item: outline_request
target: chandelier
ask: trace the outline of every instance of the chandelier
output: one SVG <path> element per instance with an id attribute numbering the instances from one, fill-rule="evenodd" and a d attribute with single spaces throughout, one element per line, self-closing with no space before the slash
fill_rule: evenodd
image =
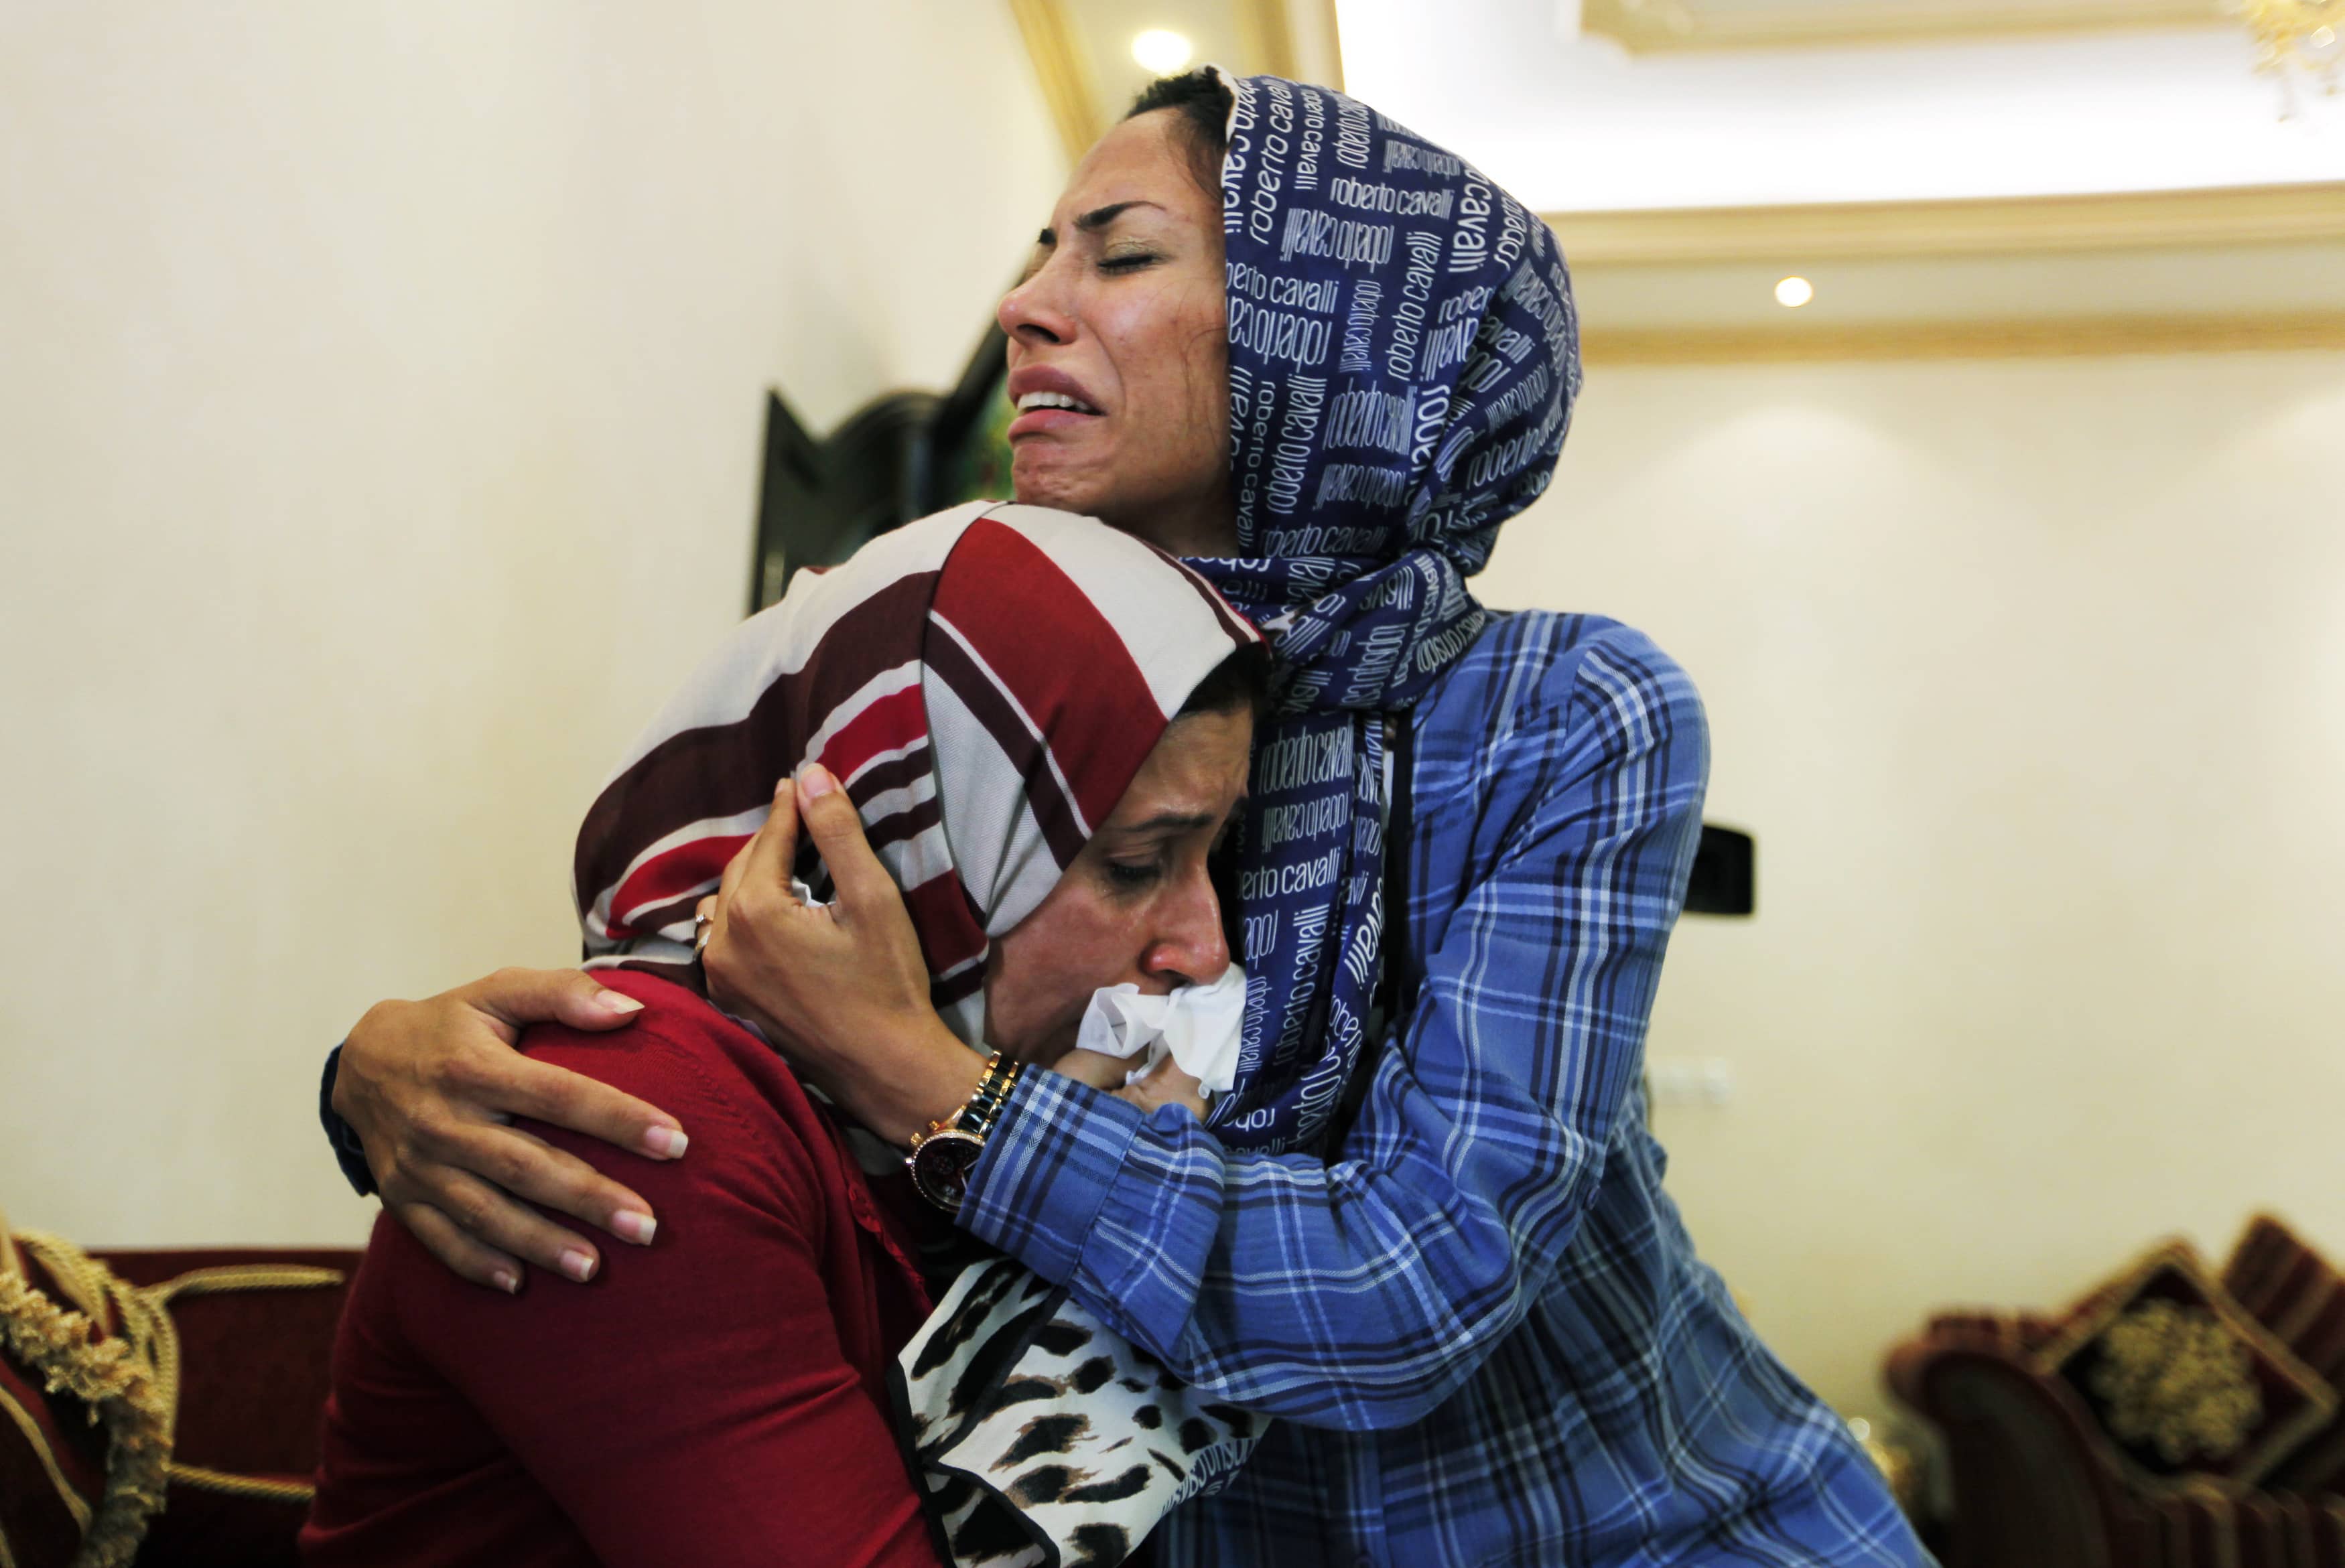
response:
<path id="1" fill-rule="evenodd" d="M 2235 5 L 2259 45 L 2259 68 L 2282 76 L 2284 80 L 2300 75 L 2319 82 L 2329 95 L 2338 92 L 2340 63 L 2345 60 L 2345 0 L 2235 0 Z"/>

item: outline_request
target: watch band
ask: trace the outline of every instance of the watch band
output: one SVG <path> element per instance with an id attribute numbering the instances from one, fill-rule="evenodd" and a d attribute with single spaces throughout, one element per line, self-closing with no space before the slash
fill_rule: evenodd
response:
<path id="1" fill-rule="evenodd" d="M 948 1124 L 981 1139 L 987 1136 L 1022 1072 L 1024 1061 L 1006 1059 L 999 1050 L 990 1054 L 985 1071 L 969 1098 Z"/>
<path id="2" fill-rule="evenodd" d="M 918 1192 L 947 1213 L 957 1213 L 966 1191 L 967 1182 L 990 1132 L 1022 1072 L 1022 1061 L 1008 1061 L 995 1050 L 969 1100 L 948 1118 L 932 1122 L 927 1130 L 914 1137 L 904 1162 Z"/>

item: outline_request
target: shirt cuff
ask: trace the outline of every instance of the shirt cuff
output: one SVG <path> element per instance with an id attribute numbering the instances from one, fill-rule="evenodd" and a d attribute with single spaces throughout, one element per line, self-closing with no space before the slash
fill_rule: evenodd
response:
<path id="1" fill-rule="evenodd" d="M 325 1059 L 320 1095 L 320 1118 L 343 1176 L 360 1197 L 373 1196 L 376 1189 L 361 1139 L 351 1126 L 332 1108 L 332 1098 L 337 1080 L 340 1046 L 336 1047 Z"/>
<path id="2" fill-rule="evenodd" d="M 1063 1285 L 1072 1280 L 1095 1219 L 1147 1118 L 1136 1106 L 1056 1073 L 1035 1070 L 1023 1075 L 987 1138 L 958 1217 L 963 1229 L 1015 1257 L 1045 1280 Z"/>

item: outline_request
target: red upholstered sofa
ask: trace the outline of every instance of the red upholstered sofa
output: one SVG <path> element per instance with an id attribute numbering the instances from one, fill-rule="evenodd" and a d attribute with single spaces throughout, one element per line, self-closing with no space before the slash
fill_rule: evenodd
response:
<path id="1" fill-rule="evenodd" d="M 79 1250 L 33 1232 L 12 1237 L 0 1219 L 0 1559 L 21 1568 L 64 1568 L 76 1560 L 155 1568 L 292 1568 L 294 1536 L 308 1505 L 335 1327 L 358 1251 L 344 1249 Z M 159 1423 L 171 1429 L 168 1449 L 153 1442 Z M 163 1505 L 142 1521 L 147 1501 Z"/>
<path id="2" fill-rule="evenodd" d="M 1944 1554 L 1951 1568 L 2345 1568 L 2345 1279 L 2278 1220 L 2264 1215 L 2252 1221 L 2218 1278 L 2198 1272 L 2185 1244 L 2170 1244 L 2060 1315 L 1974 1312 L 1942 1315 L 1890 1355 L 1886 1374 L 1893 1392 L 1942 1434 L 1953 1500 Z"/>

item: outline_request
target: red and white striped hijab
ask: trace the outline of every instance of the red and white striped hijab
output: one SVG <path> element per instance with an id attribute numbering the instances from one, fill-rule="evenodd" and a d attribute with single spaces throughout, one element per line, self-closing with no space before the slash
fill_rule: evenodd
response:
<path id="1" fill-rule="evenodd" d="M 938 1008 L 966 1041 L 977 1044 L 988 945 L 1033 911 L 1116 804 L 1189 693 L 1220 662 L 1258 636 L 1198 575 L 1161 551 L 1090 519 L 1016 504 L 977 501 L 889 531 L 831 571 L 799 572 L 783 601 L 745 622 L 689 678 L 638 739 L 589 811 L 576 845 L 573 881 L 590 966 L 638 966 L 699 987 L 692 949 L 695 906 L 766 817 L 777 780 L 817 761 L 842 781 L 880 858 L 902 888 L 929 966 Z M 797 874 L 822 895 L 828 884 L 803 842 Z"/>

